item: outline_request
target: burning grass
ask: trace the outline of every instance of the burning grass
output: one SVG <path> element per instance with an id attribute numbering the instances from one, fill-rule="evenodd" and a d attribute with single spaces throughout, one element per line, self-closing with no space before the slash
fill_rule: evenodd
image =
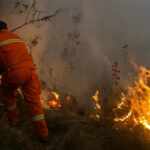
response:
<path id="1" fill-rule="evenodd" d="M 114 109 L 108 114 L 112 116 L 110 117 L 106 115 L 104 117 L 102 104 L 103 98 L 100 90 L 96 90 L 95 94 L 90 98 L 92 105 L 91 110 L 87 111 L 79 109 L 77 101 L 75 97 L 68 94 L 63 96 L 57 92 L 52 90 L 48 91 L 48 95 L 47 100 L 42 100 L 43 106 L 46 111 L 46 116 L 49 128 L 50 134 L 49 141 L 47 145 L 43 145 L 37 141 L 35 137 L 33 136 L 31 126 L 26 117 L 22 116 L 22 122 L 19 127 L 15 128 L 10 127 L 7 123 L 5 115 L 0 107 L 0 126 L 1 124 L 0 133 L 0 149 L 6 150 L 11 148 L 13 150 L 19 149 L 22 150 L 34 150 L 32 149 L 39 150 L 81 150 L 79 149 L 88 150 L 130 150 L 149 150 L 150 148 L 150 102 L 150 70 L 143 67 L 139 67 L 137 78 L 133 84 L 128 87 L 126 91 L 121 93 L 120 101 Z M 21 104 L 19 106 L 23 112 L 22 114 L 26 114 L 26 111 L 24 111 L 24 105 L 21 100 Z M 113 117 L 113 112 L 115 115 L 115 117 Z M 105 119 L 109 117 L 109 120 Z"/>
<path id="2" fill-rule="evenodd" d="M 138 75 L 136 80 L 132 85 L 128 87 L 126 92 L 122 92 L 121 96 L 121 100 L 120 102 L 114 110 L 115 114 L 116 112 L 116 116 L 114 119 L 115 122 L 119 122 L 125 125 L 132 125 L 133 127 L 138 126 L 144 126 L 142 127 L 150 131 L 150 70 L 149 70 L 144 67 L 139 67 L 138 71 Z M 122 113 L 124 115 L 118 116 L 120 115 L 117 115 Z"/>

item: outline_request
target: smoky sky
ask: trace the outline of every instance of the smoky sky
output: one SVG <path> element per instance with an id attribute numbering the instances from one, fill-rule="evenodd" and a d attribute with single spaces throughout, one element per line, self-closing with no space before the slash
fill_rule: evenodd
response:
<path id="1" fill-rule="evenodd" d="M 43 1 L 38 0 L 38 8 L 51 12 L 58 8 L 62 8 L 64 11 L 54 19 L 54 23 L 38 24 L 24 28 L 17 32 L 27 41 L 37 35 L 41 36 L 39 45 L 33 48 L 33 56 L 36 64 L 37 64 L 39 73 L 41 80 L 45 81 L 47 85 L 52 88 L 57 87 L 59 90 L 68 91 L 77 96 L 82 96 L 95 89 L 103 84 L 109 84 L 111 81 L 111 66 L 114 61 L 118 61 L 121 69 L 123 78 L 126 76 L 128 69 L 126 53 L 132 57 L 136 63 L 149 67 L 150 63 L 149 59 L 150 53 L 150 41 L 149 43 L 150 35 L 150 12 L 149 14 L 150 6 L 150 0 L 81 0 L 41 0 Z M 23 15 L 20 16 L 13 8 L 14 0 L 0 0 L 0 17 L 8 22 L 11 29 L 21 23 L 24 19 Z M 73 41 L 67 38 L 69 33 L 79 33 L 80 35 L 77 41 Z M 73 17 L 79 17 L 78 23 L 74 23 Z M 129 46 L 126 49 L 122 48 L 125 44 Z M 74 44 L 77 42 L 81 43 L 77 46 Z M 29 0 L 27 2 L 32 3 Z"/>

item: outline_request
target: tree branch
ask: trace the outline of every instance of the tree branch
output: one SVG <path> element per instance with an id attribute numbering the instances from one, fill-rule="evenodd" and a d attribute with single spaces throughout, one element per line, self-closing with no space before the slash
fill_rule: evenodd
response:
<path id="1" fill-rule="evenodd" d="M 63 9 L 57 9 L 53 14 L 42 17 L 41 18 L 33 19 L 30 20 L 20 25 L 11 30 L 13 32 L 14 32 L 28 25 L 43 21 L 49 21 L 53 18 L 57 16 L 62 10 Z"/>
<path id="2" fill-rule="evenodd" d="M 31 6 L 28 11 L 26 17 L 25 22 L 27 22 L 29 17 L 32 10 L 33 9 L 35 9 L 36 4 L 36 0 L 32 0 L 32 2 Z"/>

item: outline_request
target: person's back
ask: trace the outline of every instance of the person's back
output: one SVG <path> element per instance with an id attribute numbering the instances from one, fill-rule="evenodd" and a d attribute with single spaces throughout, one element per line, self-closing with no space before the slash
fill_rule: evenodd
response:
<path id="1" fill-rule="evenodd" d="M 25 100 L 28 105 L 27 105 L 32 122 L 36 133 L 40 140 L 44 141 L 48 139 L 48 130 L 46 122 L 44 117 L 44 113 L 40 99 L 40 94 L 41 90 L 40 86 L 40 82 L 36 73 L 35 67 L 34 67 L 33 63 L 32 58 L 28 53 L 28 49 L 26 45 L 20 37 L 13 33 L 7 30 L 7 26 L 5 22 L 0 21 L 0 73 L 2 76 L 0 88 L 0 95 L 1 99 L 5 105 L 7 112 L 7 116 L 8 120 L 11 125 L 16 125 L 18 122 L 18 112 L 16 104 L 16 89 L 21 88 Z"/>
<path id="2" fill-rule="evenodd" d="M 11 32 L 6 29 L 1 31 L 0 32 L 0 69 L 3 68 L 5 70 L 12 67 L 16 67 L 25 65 L 27 67 L 33 67 L 32 57 L 29 55 L 27 46 L 25 44 L 21 38 L 17 35 Z M 1 48 L 1 44 L 2 42 L 3 46 Z"/>

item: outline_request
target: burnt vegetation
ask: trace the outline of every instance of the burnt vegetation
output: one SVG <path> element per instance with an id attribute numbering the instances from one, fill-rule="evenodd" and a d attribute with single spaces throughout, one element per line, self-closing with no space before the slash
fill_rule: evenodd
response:
<path id="1" fill-rule="evenodd" d="M 99 121 L 88 117 L 90 112 L 82 108 L 78 108 L 77 100 L 73 100 L 72 104 L 63 104 L 66 106 L 60 109 L 56 109 L 46 110 L 46 117 L 49 129 L 49 140 L 47 143 L 43 144 L 38 141 L 32 132 L 32 126 L 28 121 L 27 115 L 27 111 L 24 107 L 24 103 L 22 97 L 18 97 L 18 105 L 20 109 L 20 113 L 21 117 L 20 124 L 16 127 L 11 127 L 8 123 L 6 117 L 4 108 L 2 104 L 0 104 L 0 150 L 65 150 L 121 150 L 150 150 L 150 144 L 149 140 L 145 140 L 143 132 L 143 128 L 139 126 L 136 128 L 121 128 L 114 126 L 113 118 L 112 109 L 104 110 L 109 112 L 103 113 Z M 52 23 L 54 20 L 63 10 L 60 8 L 51 13 L 44 10 L 37 9 L 37 0 L 32 0 L 31 4 L 29 4 L 25 1 L 21 0 L 17 0 L 14 5 L 14 9 L 20 14 L 18 15 L 24 15 L 25 19 L 22 24 L 19 25 L 12 29 L 13 32 L 21 29 L 27 26 L 33 25 L 40 22 L 48 23 L 48 22 Z M 80 45 L 80 33 L 77 29 L 72 32 L 69 32 L 67 36 L 69 42 L 66 44 L 61 56 L 65 60 L 67 61 L 69 70 L 73 71 L 76 67 L 74 64 L 74 57 L 76 57 L 77 50 Z M 114 62 L 112 69 L 112 78 L 115 86 L 118 86 L 120 79 L 120 71 L 118 67 L 118 62 Z M 35 36 L 30 43 L 31 48 L 35 47 L 40 41 L 40 35 L 35 35 Z M 73 22 L 77 25 L 80 23 L 81 15 L 79 14 L 72 17 Z M 49 68 L 50 77 L 53 77 L 54 68 Z M 43 87 L 46 88 L 46 83 L 42 82 Z M 126 44 L 121 48 L 126 48 L 129 46 Z M 107 101 L 111 100 L 107 95 Z M 110 93 L 110 95 L 113 95 L 115 93 Z"/>
<path id="2" fill-rule="evenodd" d="M 19 126 L 13 127 L 9 126 L 5 114 L 5 112 L 2 106 L 0 108 L 0 126 L 1 124 L 0 133 L 0 149 L 7 150 L 11 149 L 12 150 L 81 150 L 79 149 L 88 150 L 121 150 L 119 149 L 126 150 L 148 150 L 150 146 L 148 140 L 146 141 L 143 133 L 143 128 L 138 126 L 139 127 L 130 130 L 130 127 L 126 128 L 122 128 L 116 127 L 113 123 L 112 118 L 107 116 L 104 117 L 99 120 L 89 119 L 87 111 L 81 108 L 79 109 L 76 104 L 76 110 L 74 112 L 72 108 L 73 106 L 75 110 L 75 104 L 70 105 L 65 104 L 65 107 L 60 109 L 51 109 L 46 111 L 46 117 L 49 129 L 49 141 L 44 144 L 39 142 L 36 138 L 33 133 L 32 126 L 28 120 L 27 111 L 24 105 L 23 99 L 19 95 L 18 100 L 18 105 L 20 109 L 21 118 Z"/>

